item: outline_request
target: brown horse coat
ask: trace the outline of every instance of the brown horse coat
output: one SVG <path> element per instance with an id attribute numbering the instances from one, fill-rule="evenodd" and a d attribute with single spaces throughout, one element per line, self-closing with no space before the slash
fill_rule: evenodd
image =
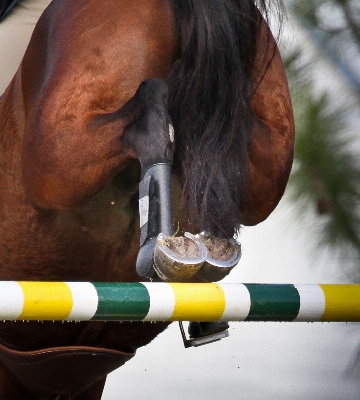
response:
<path id="1" fill-rule="evenodd" d="M 133 152 L 123 142 L 125 130 L 139 116 L 135 113 L 120 113 L 122 108 L 133 96 L 142 81 L 155 77 L 165 79 L 180 54 L 179 36 L 170 0 L 118 0 L 101 2 L 86 0 L 54 0 L 39 20 L 19 70 L 0 101 L 0 150 L 2 155 L 0 163 L 0 280 L 137 281 L 135 262 L 139 246 L 139 223 L 137 205 L 139 165 Z M 249 199 L 242 205 L 243 225 L 253 225 L 265 220 L 276 206 L 284 191 L 292 163 L 294 131 L 291 103 L 285 73 L 277 48 L 262 79 L 255 83 L 251 103 L 255 116 L 268 128 L 255 130 L 249 149 Z M 0 324 L 0 343 L 23 352 L 58 346 L 94 346 L 132 353 L 136 348 L 148 344 L 167 324 L 98 322 L 72 324 L 7 322 Z M 14 378 L 0 363 L 0 398 L 31 398 L 14 395 Z M 175 178 L 174 188 L 175 220 L 181 220 L 182 229 L 187 230 L 187 222 L 177 205 L 181 190 Z M 258 34 L 258 63 L 265 63 L 261 55 L 268 29 L 265 23 Z"/>

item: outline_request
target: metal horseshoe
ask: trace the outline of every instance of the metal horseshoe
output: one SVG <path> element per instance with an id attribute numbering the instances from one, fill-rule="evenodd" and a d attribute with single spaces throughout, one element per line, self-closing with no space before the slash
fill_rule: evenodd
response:
<path id="1" fill-rule="evenodd" d="M 197 273 L 204 263 L 208 255 L 208 252 L 206 246 L 192 234 L 185 232 L 184 237 L 167 237 L 161 233 L 158 236 L 154 253 L 155 270 L 161 279 L 167 281 L 184 282 L 188 281 Z M 183 244 L 183 255 L 175 251 L 177 244 Z"/>

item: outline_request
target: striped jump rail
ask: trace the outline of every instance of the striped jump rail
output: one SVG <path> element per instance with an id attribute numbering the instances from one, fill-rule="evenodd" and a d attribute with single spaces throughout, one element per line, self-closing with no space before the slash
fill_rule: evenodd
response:
<path id="1" fill-rule="evenodd" d="M 259 321 L 350 322 L 360 322 L 360 285 L 332 284 L 256 284 L 224 283 L 126 283 L 48 282 L 0 281 L 0 320 L 101 321 Z"/>

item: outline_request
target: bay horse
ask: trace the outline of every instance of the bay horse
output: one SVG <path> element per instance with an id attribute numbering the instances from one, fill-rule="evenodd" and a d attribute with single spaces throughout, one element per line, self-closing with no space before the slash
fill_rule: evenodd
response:
<path id="1" fill-rule="evenodd" d="M 223 238 L 231 238 L 242 225 L 255 225 L 267 218 L 282 197 L 292 165 L 294 137 L 294 123 L 290 98 L 282 60 L 266 20 L 270 12 L 266 0 L 105 0 L 100 3 L 88 0 L 53 0 L 38 22 L 20 67 L 0 100 L 0 149 L 2 155 L 0 173 L 0 280 L 81 281 L 140 281 L 135 266 L 139 249 L 140 233 L 138 203 L 139 182 L 144 170 L 155 162 L 173 160 L 172 175 L 173 220 L 179 227 L 179 233 L 206 231 Z M 0 322 L 0 399 L 100 399 L 107 374 L 131 358 L 138 348 L 147 344 L 167 327 L 167 323 L 118 322 L 88 322 L 72 323 L 50 322 Z M 169 145 L 169 124 L 174 127 L 175 141 Z"/>

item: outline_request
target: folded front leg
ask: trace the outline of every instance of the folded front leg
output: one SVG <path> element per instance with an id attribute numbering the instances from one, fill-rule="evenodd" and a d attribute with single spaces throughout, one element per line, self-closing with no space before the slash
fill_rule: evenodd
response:
<path id="1" fill-rule="evenodd" d="M 162 163 L 165 164 L 172 164 L 174 147 L 174 135 L 169 115 L 167 111 L 168 93 L 168 88 L 164 80 L 154 78 L 144 81 L 139 87 L 135 95 L 123 108 L 122 113 L 130 112 L 139 115 L 130 126 L 127 127 L 124 136 L 124 144 L 131 149 L 135 157 L 139 159 L 141 166 L 141 173 L 143 177 L 148 169 L 154 165 Z"/>
<path id="2" fill-rule="evenodd" d="M 141 84 L 133 100 L 129 102 L 130 108 L 132 102 L 140 102 L 142 106 L 142 114 L 125 132 L 124 143 L 131 149 L 141 165 L 141 181 L 139 187 L 139 204 L 141 235 L 140 242 L 141 247 L 137 259 L 137 271 L 140 276 L 151 278 L 155 278 L 156 274 L 153 267 L 153 258 L 157 237 L 161 233 L 168 236 L 173 234 L 172 210 L 171 205 L 171 169 L 174 147 L 174 133 L 167 110 L 168 91 L 164 81 L 157 79 L 151 79 Z"/>

